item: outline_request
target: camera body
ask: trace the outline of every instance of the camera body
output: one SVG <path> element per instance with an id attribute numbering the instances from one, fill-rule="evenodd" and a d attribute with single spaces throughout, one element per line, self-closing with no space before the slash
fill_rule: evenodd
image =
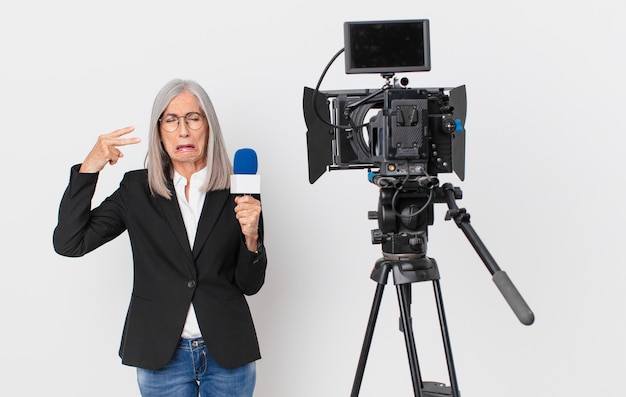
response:
<path id="1" fill-rule="evenodd" d="M 337 168 L 347 168 L 357 165 L 369 164 L 378 169 L 381 176 L 396 177 L 436 175 L 440 173 L 449 173 L 453 171 L 453 165 L 458 165 L 457 171 L 463 176 L 462 159 L 454 156 L 464 152 L 463 124 L 455 108 L 449 104 L 451 95 L 463 96 L 464 86 L 453 90 L 437 89 L 424 89 L 390 88 L 384 90 L 368 103 L 359 105 L 367 108 L 369 114 L 373 110 L 379 111 L 366 122 L 361 118 L 351 119 L 365 113 L 358 108 L 348 112 L 352 104 L 359 103 L 360 98 L 346 95 L 339 95 L 334 117 L 340 124 L 347 125 L 353 124 L 351 128 L 336 127 L 334 131 L 335 139 L 339 146 L 335 159 Z M 365 125 L 362 137 L 356 126 Z M 356 142 L 363 138 L 363 143 Z"/>
<path id="2" fill-rule="evenodd" d="M 464 122 L 466 107 L 465 86 L 450 88 L 409 88 L 397 86 L 376 91 L 370 90 L 357 90 L 318 92 L 306 88 L 304 96 L 305 118 L 309 127 L 307 138 L 309 150 L 309 177 L 311 184 L 327 170 L 364 168 L 375 169 L 382 177 L 394 177 L 435 176 L 439 173 L 456 173 L 462 181 L 465 174 L 464 162 L 465 144 Z M 329 126 L 315 121 L 314 109 L 305 107 L 307 103 L 313 104 L 313 96 L 317 104 L 326 108 L 324 116 L 330 120 Z"/>

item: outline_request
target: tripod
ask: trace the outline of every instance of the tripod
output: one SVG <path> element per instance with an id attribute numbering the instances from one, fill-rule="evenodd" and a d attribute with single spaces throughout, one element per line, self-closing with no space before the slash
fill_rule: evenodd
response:
<path id="1" fill-rule="evenodd" d="M 534 320 L 534 315 L 508 277 L 498 266 L 469 223 L 469 214 L 463 209 L 458 208 L 455 201 L 462 197 L 461 190 L 445 183 L 442 188 L 435 186 L 424 187 L 419 185 L 401 189 L 381 187 L 378 212 L 370 213 L 369 219 L 378 219 L 380 228 L 372 231 L 372 243 L 383 245 L 383 257 L 378 259 L 371 274 L 371 278 L 377 285 L 352 390 L 351 397 L 358 397 L 384 290 L 389 274 L 393 275 L 401 315 L 401 330 L 404 336 L 410 369 L 413 389 L 415 397 L 440 397 L 445 396 L 460 397 L 439 279 L 439 271 L 435 260 L 426 256 L 427 226 L 433 224 L 433 202 L 447 202 L 449 209 L 446 215 L 446 220 L 454 219 L 458 227 L 461 228 L 493 276 L 494 281 L 521 322 L 529 326 Z M 422 380 L 411 320 L 410 306 L 412 283 L 430 281 L 433 286 L 448 372 L 450 386 L 436 382 L 426 382 Z"/>

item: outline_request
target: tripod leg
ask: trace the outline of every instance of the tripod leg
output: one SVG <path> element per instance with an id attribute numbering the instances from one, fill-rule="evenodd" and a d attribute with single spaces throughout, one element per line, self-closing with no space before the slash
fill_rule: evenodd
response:
<path id="1" fill-rule="evenodd" d="M 410 292 L 411 284 L 401 284 L 396 286 L 401 315 L 402 329 L 404 334 L 412 381 L 413 388 L 415 397 L 422 397 L 422 383 L 418 360 L 414 336 L 410 311 Z"/>
<path id="2" fill-rule="evenodd" d="M 441 288 L 438 280 L 433 280 L 433 286 L 435 295 L 441 330 L 448 369 L 452 397 L 460 397 L 460 394 L 458 386 L 452 353 L 451 345 L 443 303 Z"/>
<path id="3" fill-rule="evenodd" d="M 379 311 L 385 284 L 378 283 L 377 285 L 368 323 L 357 369 L 351 394 L 351 397 L 357 397 L 359 393 L 364 373 L 366 363 L 370 348 L 374 330 Z"/>

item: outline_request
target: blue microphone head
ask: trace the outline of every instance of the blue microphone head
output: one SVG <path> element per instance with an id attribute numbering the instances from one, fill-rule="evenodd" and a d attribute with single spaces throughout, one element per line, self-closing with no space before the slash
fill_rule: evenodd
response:
<path id="1" fill-rule="evenodd" d="M 258 167 L 258 162 L 256 153 L 253 149 L 247 148 L 243 148 L 236 151 L 234 158 L 234 174 L 249 174 L 253 175 L 257 173 Z"/>

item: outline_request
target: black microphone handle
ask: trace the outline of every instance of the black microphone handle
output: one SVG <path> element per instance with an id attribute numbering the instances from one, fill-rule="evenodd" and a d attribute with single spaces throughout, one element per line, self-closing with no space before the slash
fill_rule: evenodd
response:
<path id="1" fill-rule="evenodd" d="M 521 295 L 508 276 L 505 271 L 499 270 L 493 274 L 492 279 L 521 323 L 525 325 L 531 325 L 534 321 L 534 315 L 533 313 Z"/>

